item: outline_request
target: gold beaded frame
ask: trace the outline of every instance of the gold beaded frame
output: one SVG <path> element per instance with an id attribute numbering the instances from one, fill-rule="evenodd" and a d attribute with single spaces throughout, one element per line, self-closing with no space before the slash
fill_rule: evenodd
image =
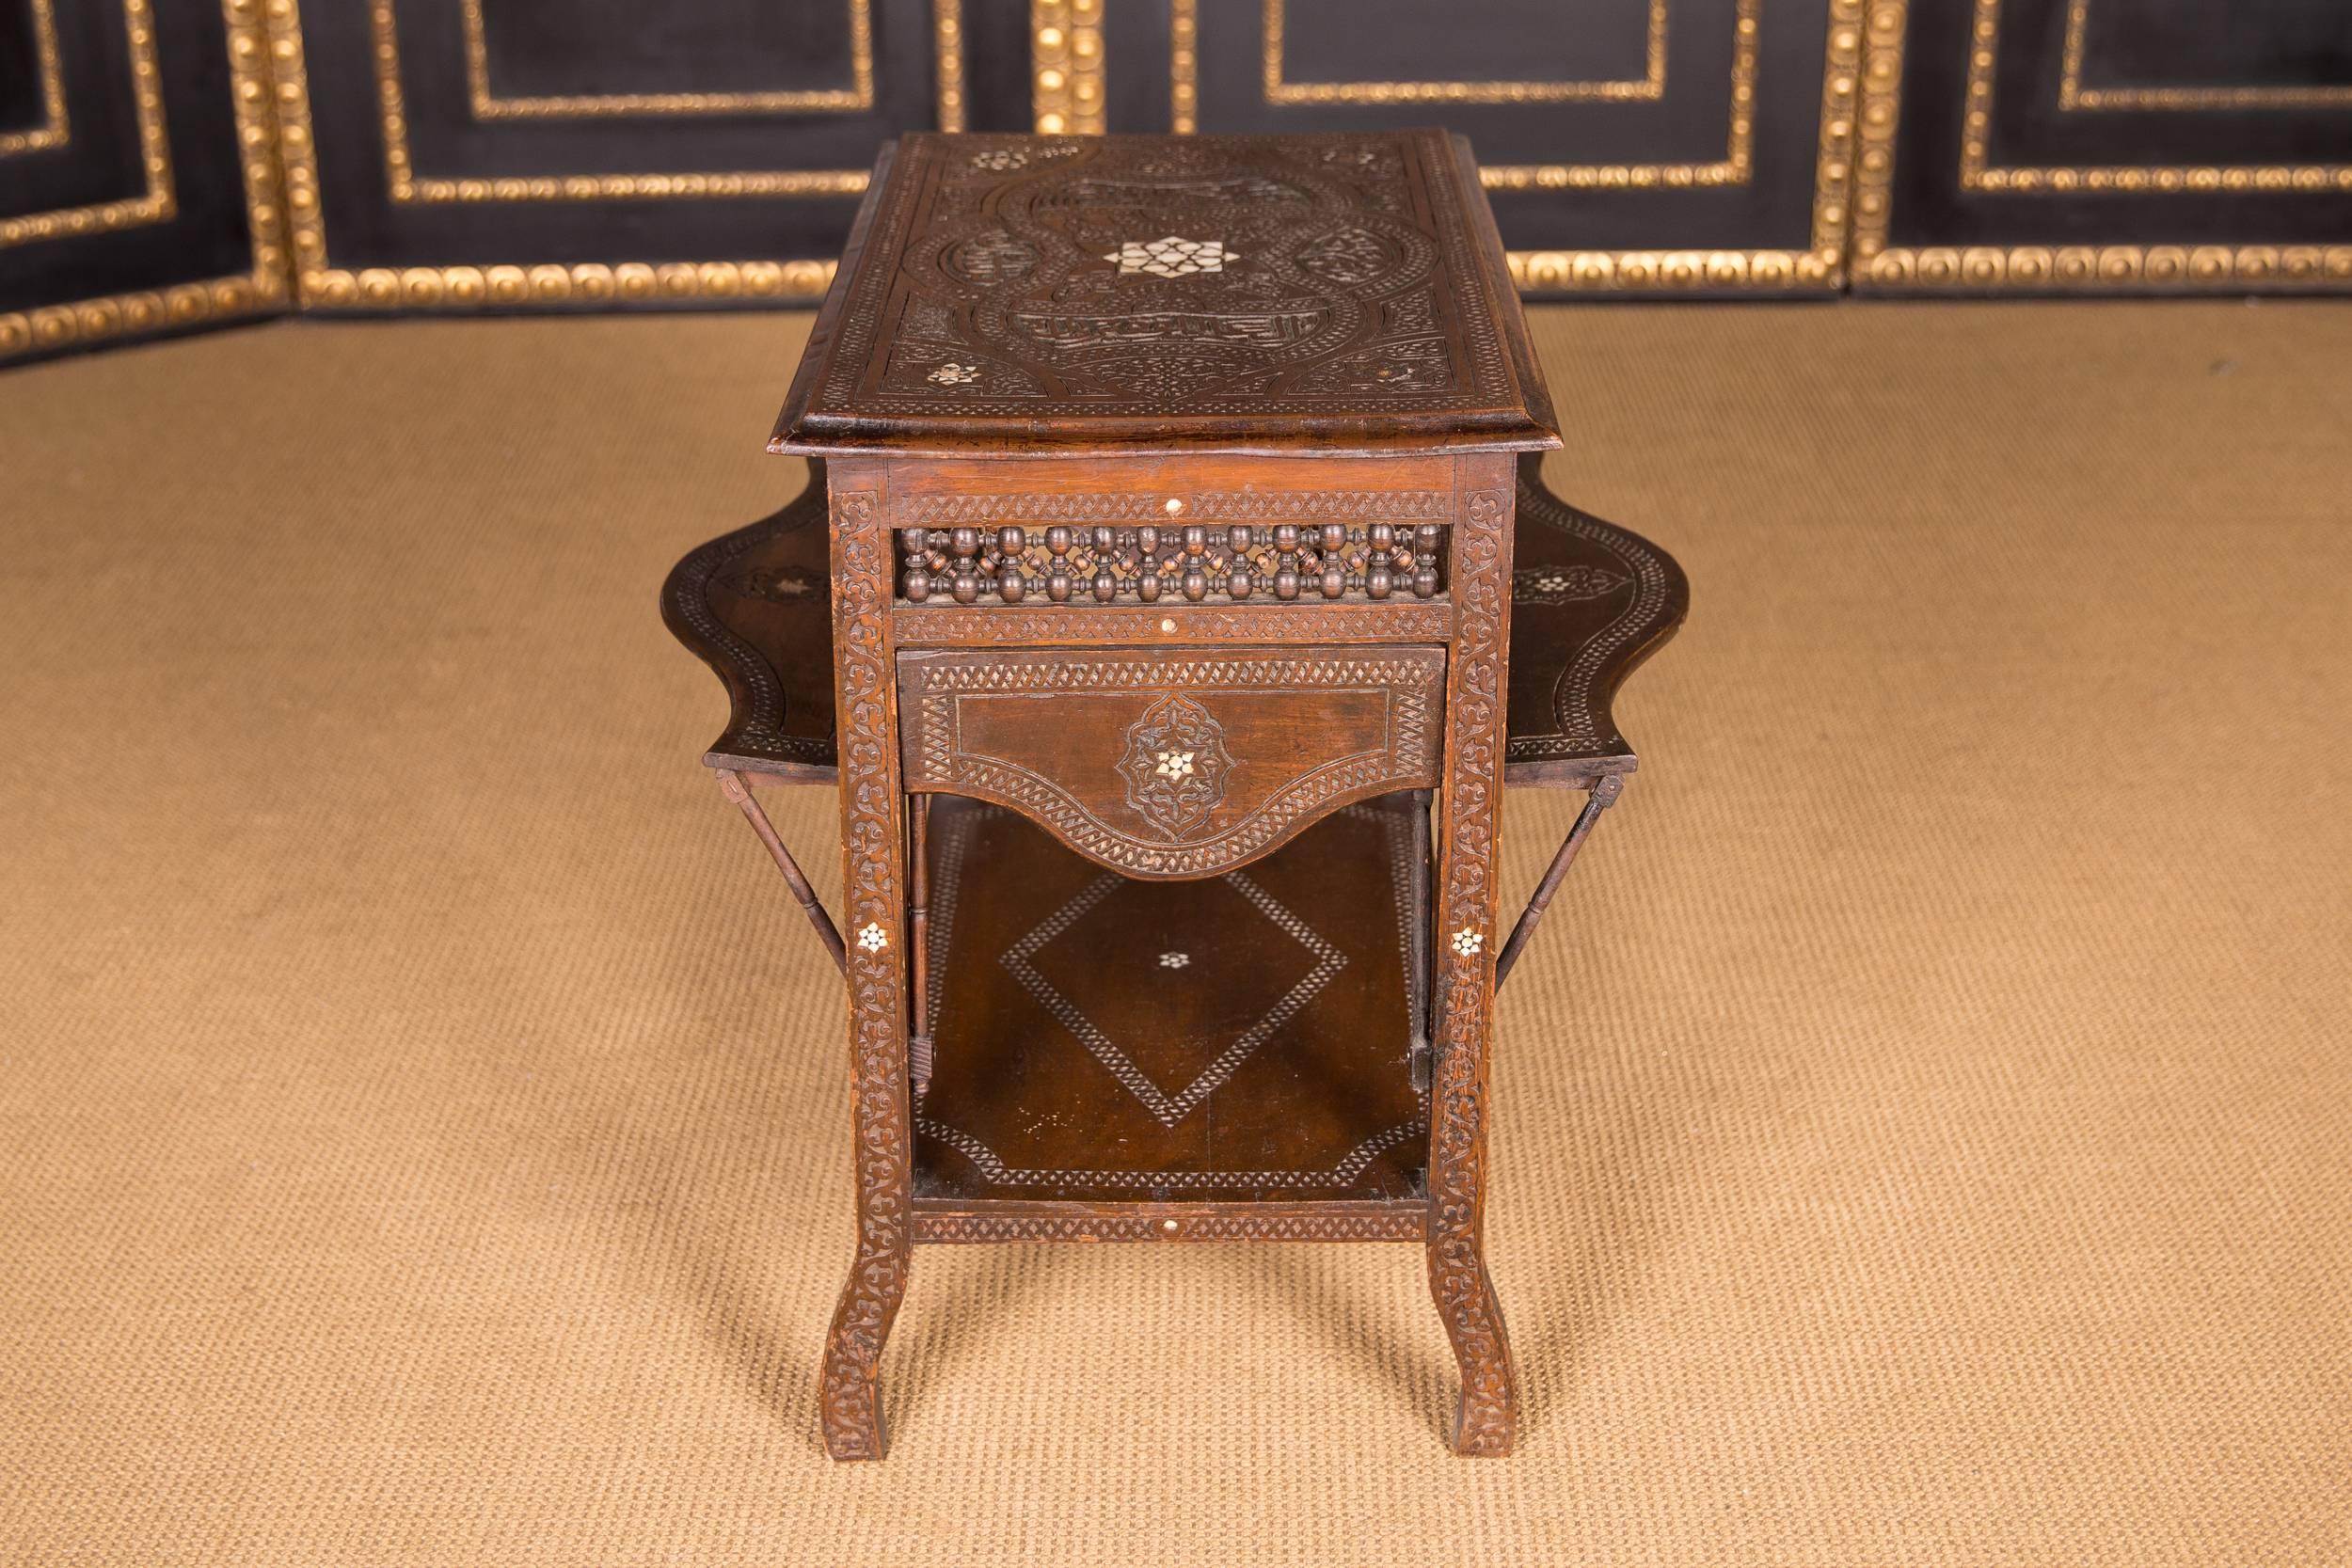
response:
<path id="1" fill-rule="evenodd" d="M 829 287 L 836 262 L 827 259 L 345 268 L 333 264 L 322 209 L 298 0 L 269 0 L 273 58 L 277 78 L 296 291 L 303 309 L 384 311 L 556 309 L 637 304 L 815 299 Z M 392 38 L 393 0 L 369 0 L 389 192 L 396 201 L 550 201 L 778 195 L 859 198 L 868 182 L 866 169 L 628 176 L 585 174 L 558 179 L 448 181 L 420 178 L 407 158 L 396 43 Z M 943 130 L 961 130 L 965 116 L 961 0 L 932 0 L 937 119 Z M 866 0 L 853 0 L 852 20 L 866 18 Z M 855 28 L 860 49 L 870 48 L 866 26 Z M 870 97 L 870 66 L 858 89 Z"/>
<path id="2" fill-rule="evenodd" d="M 281 310 L 290 303 L 284 215 L 277 160 L 278 136 L 275 116 L 265 0 L 223 0 L 229 75 L 253 260 L 247 272 L 147 291 L 133 291 L 22 311 L 0 313 L 0 363 L 119 339 L 243 319 Z M 158 148 L 161 144 L 162 114 L 159 99 L 153 113 Z M 147 16 L 143 0 L 133 14 Z M 151 37 L 145 56 L 152 67 Z"/>
<path id="3" fill-rule="evenodd" d="M 1889 244 L 1893 182 L 1910 0 L 1867 0 L 1851 271 L 1858 291 L 2063 292 L 2143 290 L 2243 292 L 2259 289 L 2341 289 L 2352 284 L 2352 245 L 2114 244 L 2073 245 L 1904 246 Z M 2154 194 L 2300 193 L 2342 196 L 2352 192 L 2352 166 L 2145 167 L 1999 166 L 1988 159 L 1993 83 L 2000 39 L 2000 0 L 1974 0 L 1959 183 L 1962 189 L 2036 195 L 2104 190 Z M 2088 0 L 2071 0 L 2060 106 L 2079 109 L 2081 43 Z M 2220 101 L 2157 107 L 2224 107 Z M 2069 84 L 2078 102 L 2064 103 Z"/>

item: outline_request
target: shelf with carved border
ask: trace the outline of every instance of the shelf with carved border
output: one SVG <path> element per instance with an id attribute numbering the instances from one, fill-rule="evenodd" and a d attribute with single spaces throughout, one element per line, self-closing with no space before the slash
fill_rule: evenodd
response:
<path id="1" fill-rule="evenodd" d="M 935 797 L 928 833 L 930 897 L 922 957 L 930 978 L 917 1032 L 928 1038 L 930 1076 L 914 1107 L 914 1190 L 920 1240 L 1421 1239 L 1428 1112 L 1412 1067 L 1428 986 L 1414 948 L 1424 948 L 1424 798 L 1403 793 L 1341 810 L 1275 852 L 1222 877 L 1159 882 L 1128 879 L 1073 853 L 1009 809 L 955 797 Z"/>

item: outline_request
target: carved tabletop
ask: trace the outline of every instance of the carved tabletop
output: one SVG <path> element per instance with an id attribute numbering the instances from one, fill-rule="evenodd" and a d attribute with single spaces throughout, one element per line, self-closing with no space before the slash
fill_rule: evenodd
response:
<path id="1" fill-rule="evenodd" d="M 778 426 L 778 442 L 803 451 L 948 443 L 1143 449 L 1247 441 L 1288 448 L 1342 440 L 1452 451 L 1556 446 L 1549 412 L 1466 144 L 1435 131 L 1325 137 L 907 137 L 877 171 L 876 190 Z"/>

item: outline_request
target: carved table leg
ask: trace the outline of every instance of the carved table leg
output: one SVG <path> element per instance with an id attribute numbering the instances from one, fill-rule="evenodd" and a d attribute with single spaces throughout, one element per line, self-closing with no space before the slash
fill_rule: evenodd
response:
<path id="1" fill-rule="evenodd" d="M 1504 984 L 1520 953 L 1546 913 L 1549 903 L 1600 815 L 1619 798 L 1625 779 L 1622 774 L 1607 774 L 1593 781 L 1586 802 L 1512 931 L 1497 961 L 1495 984 L 1498 990 Z"/>
<path id="2" fill-rule="evenodd" d="M 1439 829 L 1436 1073 L 1430 1106 L 1431 1133 L 1426 1263 L 1432 1294 L 1452 1343 L 1461 1376 L 1461 1397 L 1451 1442 L 1460 1455 L 1497 1456 L 1510 1452 L 1516 1425 L 1516 1381 L 1502 1311 L 1485 1262 L 1483 1231 L 1487 1139 L 1487 1057 L 1491 1022 L 1504 704 L 1501 667 L 1508 642 L 1512 480 L 1509 459 L 1458 459 L 1462 505 L 1453 542 L 1457 629 L 1449 679 L 1445 776 Z"/>
<path id="3" fill-rule="evenodd" d="M 849 976 L 857 1234 L 856 1257 L 832 1322 L 820 1381 L 820 1412 L 827 1451 L 836 1460 L 882 1458 L 886 1448 L 879 1372 L 883 1347 L 906 1286 L 912 1237 L 911 1109 L 907 1071 L 907 1004 L 901 867 L 906 847 L 892 649 L 886 615 L 890 567 L 873 467 L 844 461 L 831 467 L 834 630 L 847 925 L 851 927 Z"/>

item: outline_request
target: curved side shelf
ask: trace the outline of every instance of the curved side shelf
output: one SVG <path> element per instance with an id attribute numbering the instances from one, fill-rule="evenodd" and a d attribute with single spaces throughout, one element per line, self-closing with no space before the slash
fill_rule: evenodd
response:
<path id="1" fill-rule="evenodd" d="M 1543 485 L 1537 455 L 1519 461 L 1504 779 L 1508 784 L 1581 786 L 1603 775 L 1630 772 L 1637 759 L 1612 718 L 1612 699 L 1629 673 L 1673 635 L 1688 612 L 1688 580 L 1674 559 L 1648 540 L 1568 506 Z"/>
<path id="2" fill-rule="evenodd" d="M 817 783 L 834 781 L 836 768 L 825 477 L 822 463 L 812 463 L 809 486 L 778 513 L 698 546 L 675 564 L 662 588 L 662 618 L 675 636 L 721 677 L 731 702 L 730 721 L 705 758 L 708 765 Z"/>

